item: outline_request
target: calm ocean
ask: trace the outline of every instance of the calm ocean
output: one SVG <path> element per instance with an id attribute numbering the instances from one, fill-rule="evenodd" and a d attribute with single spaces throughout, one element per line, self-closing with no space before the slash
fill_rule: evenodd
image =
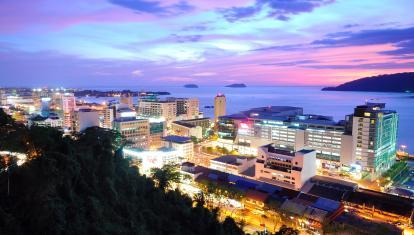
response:
<path id="1" fill-rule="evenodd" d="M 229 114 L 255 107 L 275 105 L 283 105 L 303 107 L 304 113 L 311 114 L 317 114 L 331 116 L 336 120 L 343 120 L 347 114 L 351 114 L 356 105 L 364 104 L 365 101 L 386 103 L 386 108 L 397 111 L 399 115 L 399 126 L 398 141 L 399 145 L 403 144 L 408 146 L 407 150 L 414 154 L 414 94 L 363 92 L 349 92 L 321 91 L 321 87 L 291 87 L 255 86 L 244 88 L 237 88 L 215 87 L 211 86 L 196 88 L 190 88 L 166 86 L 158 87 L 132 87 L 126 88 L 131 90 L 166 91 L 171 92 L 171 96 L 180 97 L 198 97 L 200 101 L 200 108 L 208 118 L 213 116 L 213 109 L 207 109 L 203 107 L 209 105 L 213 105 L 214 96 L 218 93 L 222 93 L 226 95 L 227 99 L 227 113 Z M 101 90 L 107 90 L 108 88 L 98 88 Z M 123 89 L 121 88 L 110 88 L 108 89 Z"/>

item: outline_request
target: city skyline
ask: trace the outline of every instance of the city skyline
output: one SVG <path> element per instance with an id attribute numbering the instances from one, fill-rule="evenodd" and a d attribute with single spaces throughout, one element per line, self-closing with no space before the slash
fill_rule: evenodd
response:
<path id="1" fill-rule="evenodd" d="M 222 85 L 239 82 L 254 85 L 334 85 L 362 77 L 380 74 L 410 71 L 413 66 L 414 40 L 414 22 L 407 17 L 414 3 L 408 0 L 354 1 L 315 0 L 273 1 L 264 0 L 248 1 L 175 1 L 116 0 L 66 1 L 39 0 L 27 2 L 6 0 L 2 2 L 0 22 L 0 70 L 2 77 L 0 86 L 91 86 L 98 84 L 103 86 L 176 85 L 191 83 L 202 85 Z"/>

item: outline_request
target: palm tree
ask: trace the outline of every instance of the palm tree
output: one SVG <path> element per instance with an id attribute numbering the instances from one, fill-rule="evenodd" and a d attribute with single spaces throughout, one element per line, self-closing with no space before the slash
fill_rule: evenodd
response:
<path id="1" fill-rule="evenodd" d="M 151 176 L 156 182 L 159 188 L 164 191 L 170 188 L 172 183 L 179 183 L 181 178 L 180 174 L 177 170 L 176 166 L 172 164 L 167 164 L 160 168 L 152 168 L 151 171 Z"/>

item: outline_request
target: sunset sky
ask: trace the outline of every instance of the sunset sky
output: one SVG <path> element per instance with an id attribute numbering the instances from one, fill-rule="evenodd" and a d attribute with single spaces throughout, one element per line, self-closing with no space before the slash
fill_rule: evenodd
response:
<path id="1" fill-rule="evenodd" d="M 74 87 L 91 86 L 181 85 L 187 83 L 196 83 L 202 85 L 218 85 L 241 82 L 251 85 L 334 85 L 365 76 L 408 71 L 414 71 L 414 0 L 203 0 L 54 0 L 0 0 L 0 86 L 70 86 Z"/>

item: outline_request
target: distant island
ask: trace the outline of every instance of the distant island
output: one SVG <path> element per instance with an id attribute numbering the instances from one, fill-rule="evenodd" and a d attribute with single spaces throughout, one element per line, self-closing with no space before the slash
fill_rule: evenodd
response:
<path id="1" fill-rule="evenodd" d="M 136 97 L 140 96 L 163 95 L 170 95 L 170 93 L 169 92 L 159 91 L 154 92 L 150 91 L 139 91 L 123 90 L 119 91 L 115 90 L 108 91 L 88 90 L 78 90 L 74 92 L 75 97 L 80 97 L 91 96 L 99 98 L 100 97 L 113 97 L 117 96 L 128 95 Z"/>
<path id="2" fill-rule="evenodd" d="M 401 73 L 381 75 L 371 77 L 367 77 L 348 82 L 335 87 L 326 87 L 321 90 L 326 91 L 357 91 L 380 92 L 414 92 L 414 72 L 404 72 L 406 73 Z"/>
<path id="3" fill-rule="evenodd" d="M 234 84 L 227 85 L 224 87 L 239 88 L 243 88 L 248 87 L 243 83 L 236 83 Z"/>
<path id="4" fill-rule="evenodd" d="M 184 87 L 187 88 L 198 88 L 200 87 L 196 84 L 185 84 Z"/>

